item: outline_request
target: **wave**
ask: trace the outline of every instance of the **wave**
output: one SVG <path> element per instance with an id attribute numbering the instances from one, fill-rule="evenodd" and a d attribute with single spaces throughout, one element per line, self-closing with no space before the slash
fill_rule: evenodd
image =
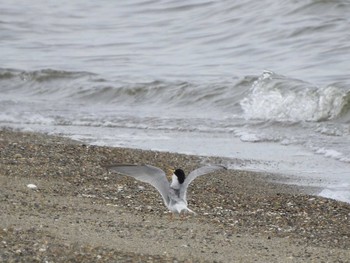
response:
<path id="1" fill-rule="evenodd" d="M 15 69 L 0 68 L 0 80 L 19 79 L 25 81 L 31 81 L 42 82 L 55 80 L 60 79 L 66 79 L 75 78 L 83 76 L 88 76 L 95 75 L 95 74 L 87 72 L 76 72 L 60 70 L 48 69 L 37 70 L 31 71 L 26 71 Z"/>
<path id="2" fill-rule="evenodd" d="M 25 96 L 29 100 L 30 97 L 35 98 L 39 98 L 43 97 L 47 100 L 51 99 L 56 100 L 71 96 L 75 91 L 78 86 L 83 85 L 89 82 L 89 80 L 96 76 L 96 74 L 85 72 L 81 72 L 47 69 L 27 71 L 23 70 L 0 68 L 0 91 L 5 95 L 11 95 L 17 100 Z"/>
<path id="3" fill-rule="evenodd" d="M 112 107 L 125 106 L 141 106 L 150 108 L 165 107 L 179 108 L 200 111 L 217 111 L 233 116 L 241 116 L 248 120 L 281 121 L 289 121 L 296 122 L 301 121 L 318 122 L 332 120 L 345 116 L 345 119 L 349 119 L 350 111 L 350 94 L 348 87 L 337 84 L 320 87 L 301 80 L 289 78 L 266 70 L 259 76 L 246 76 L 240 79 L 233 79 L 229 81 L 201 82 L 152 80 L 154 81 L 129 83 L 124 80 L 109 81 L 96 74 L 87 72 L 73 72 L 48 69 L 33 71 L 25 71 L 9 69 L 0 69 L 0 91 L 4 94 L 10 94 L 17 99 L 22 97 L 29 101 L 31 96 L 34 100 L 41 99 L 49 101 L 57 101 L 61 99 L 81 105 L 103 105 Z M 9 103 L 10 98 L 2 98 Z"/>
<path id="4" fill-rule="evenodd" d="M 25 71 L 10 69 L 0 69 L 0 92 L 7 94 L 11 94 L 18 98 L 25 93 L 26 99 L 35 98 L 43 98 L 48 101 L 62 99 L 78 102 L 80 104 L 101 104 L 114 106 L 117 105 L 142 105 L 152 107 L 152 106 L 183 107 L 230 107 L 234 106 L 239 107 L 238 102 L 242 97 L 245 89 L 250 86 L 254 78 L 250 77 L 245 77 L 236 83 L 228 81 L 215 82 L 211 83 L 182 81 L 154 80 L 143 82 L 129 82 L 123 79 L 119 79 L 114 81 L 107 80 L 96 74 L 87 72 L 73 72 L 48 69 L 33 71 Z"/>
<path id="5" fill-rule="evenodd" d="M 257 119 L 273 121 L 306 121 L 317 122 L 335 119 L 349 112 L 350 98 L 350 92 L 343 87 L 331 85 L 324 87 L 318 87 L 306 82 L 300 80 L 288 78 L 266 70 L 253 84 L 250 90 L 249 95 L 242 100 L 240 104 L 244 112 L 245 119 Z"/>

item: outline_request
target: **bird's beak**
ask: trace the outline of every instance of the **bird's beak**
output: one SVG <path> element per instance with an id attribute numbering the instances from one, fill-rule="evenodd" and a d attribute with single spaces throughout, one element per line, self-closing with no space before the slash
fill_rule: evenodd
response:
<path id="1" fill-rule="evenodd" d="M 172 178 L 173 173 L 174 175 L 175 169 L 172 167 L 168 167 L 167 169 L 167 173 L 166 173 L 168 180 L 171 180 Z"/>

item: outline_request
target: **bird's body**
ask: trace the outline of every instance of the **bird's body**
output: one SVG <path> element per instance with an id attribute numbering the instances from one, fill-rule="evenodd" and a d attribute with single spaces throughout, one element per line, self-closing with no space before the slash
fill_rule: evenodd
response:
<path id="1" fill-rule="evenodd" d="M 121 164 L 107 167 L 110 171 L 134 177 L 134 178 L 152 185 L 159 191 L 167 208 L 173 213 L 189 212 L 194 213 L 191 209 L 188 208 L 186 195 L 188 186 L 196 177 L 226 168 L 218 165 L 206 166 L 201 167 L 193 171 L 186 177 L 184 172 L 180 168 L 173 171 L 171 184 L 167 179 L 165 172 L 159 168 L 149 165 L 125 165 Z"/>

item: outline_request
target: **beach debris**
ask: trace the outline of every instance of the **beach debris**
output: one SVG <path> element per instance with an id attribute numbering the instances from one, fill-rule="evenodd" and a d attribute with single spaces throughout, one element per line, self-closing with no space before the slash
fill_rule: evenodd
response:
<path id="1" fill-rule="evenodd" d="M 37 190 L 38 187 L 34 184 L 29 184 L 26 186 L 30 189 Z"/>
<path id="2" fill-rule="evenodd" d="M 138 188 L 140 190 L 144 190 L 146 188 L 143 186 L 139 185 Z"/>
<path id="3" fill-rule="evenodd" d="M 117 187 L 117 191 L 120 192 L 124 190 L 124 186 L 122 185 L 118 185 Z"/>
<path id="4" fill-rule="evenodd" d="M 81 194 L 82 197 L 89 198 L 97 198 L 97 196 L 93 194 Z"/>

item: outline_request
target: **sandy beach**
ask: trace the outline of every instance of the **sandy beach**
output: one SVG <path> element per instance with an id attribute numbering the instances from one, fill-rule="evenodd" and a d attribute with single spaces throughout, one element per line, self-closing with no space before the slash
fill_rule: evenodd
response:
<path id="1" fill-rule="evenodd" d="M 115 163 L 147 163 L 164 169 L 169 165 L 183 168 L 186 173 L 206 163 L 220 163 L 220 158 L 212 158 L 142 150 L 90 146 L 67 139 L 39 134 L 1 130 L 0 138 L 0 262 L 7 262 L 350 262 L 350 204 L 314 196 L 316 190 L 281 184 L 279 178 L 267 174 L 230 170 L 218 172 L 197 178 L 189 189 L 188 196 L 189 207 L 198 214 L 183 219 L 177 218 L 171 220 L 158 192 L 151 186 L 127 177 L 109 173 L 104 166 Z M 30 188 L 27 184 L 33 184 L 37 188 Z"/>

